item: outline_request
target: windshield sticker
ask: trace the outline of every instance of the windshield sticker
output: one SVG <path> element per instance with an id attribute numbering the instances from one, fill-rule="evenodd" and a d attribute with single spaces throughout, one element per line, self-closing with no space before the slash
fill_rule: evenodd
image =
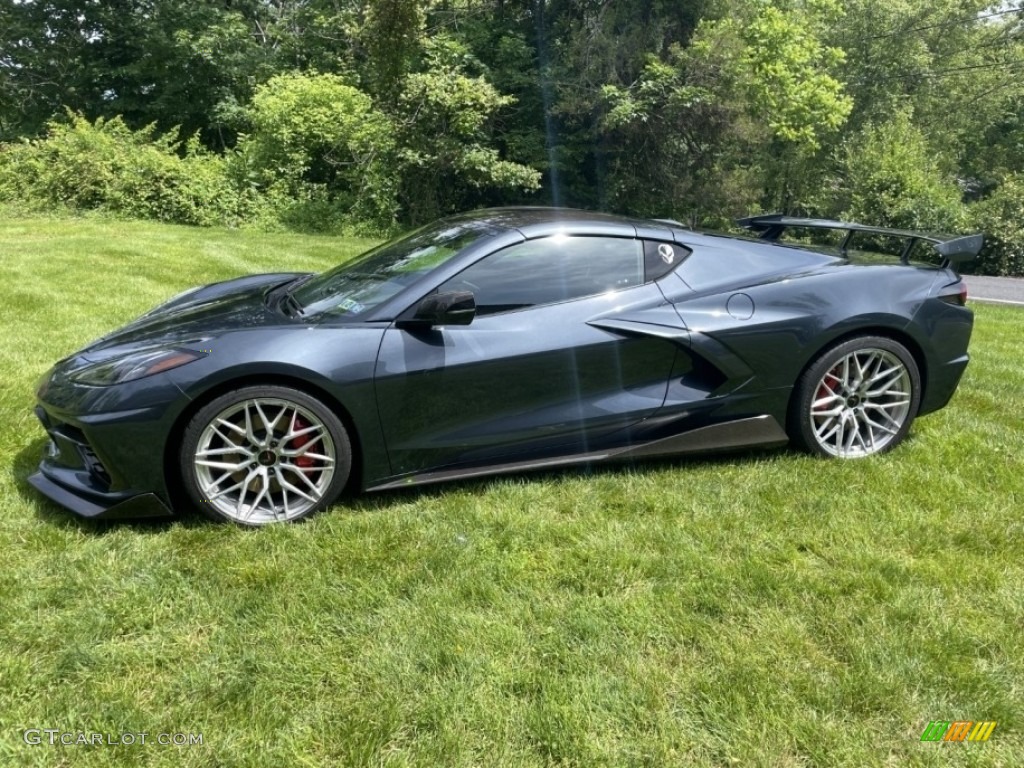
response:
<path id="1" fill-rule="evenodd" d="M 661 258 L 667 265 L 671 265 L 674 261 L 675 257 L 675 253 L 673 247 L 667 244 L 660 244 L 658 247 L 658 252 Z"/>
<path id="2" fill-rule="evenodd" d="M 361 312 L 365 308 L 364 305 L 350 298 L 346 298 L 337 306 L 341 309 L 347 312 L 357 313 Z"/>

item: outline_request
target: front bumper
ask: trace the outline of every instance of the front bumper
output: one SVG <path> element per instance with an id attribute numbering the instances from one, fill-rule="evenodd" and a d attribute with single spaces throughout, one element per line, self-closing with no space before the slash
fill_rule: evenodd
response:
<path id="1" fill-rule="evenodd" d="M 158 415 L 165 410 L 158 408 L 100 411 L 89 409 L 94 404 L 83 398 L 89 395 L 112 397 L 93 388 L 78 388 L 68 383 L 48 382 L 46 398 L 34 410 L 50 439 L 38 471 L 29 478 L 29 483 L 45 497 L 83 517 L 102 519 L 118 519 L 172 516 L 173 512 L 166 500 L 168 494 L 162 477 L 162 451 L 147 452 L 138 450 L 140 445 L 163 445 L 155 436 L 162 433 Z M 55 406 L 54 401 L 83 407 L 72 411 Z M 114 402 L 116 407 L 126 403 Z"/>
<path id="2" fill-rule="evenodd" d="M 162 498 L 144 485 L 140 487 L 126 482 L 119 474 L 111 472 L 109 459 L 105 462 L 80 424 L 73 423 L 48 412 L 40 405 L 34 411 L 51 439 L 37 471 L 27 479 L 29 484 L 49 499 L 83 517 L 99 519 L 122 519 L 166 517 L 174 514 Z"/>

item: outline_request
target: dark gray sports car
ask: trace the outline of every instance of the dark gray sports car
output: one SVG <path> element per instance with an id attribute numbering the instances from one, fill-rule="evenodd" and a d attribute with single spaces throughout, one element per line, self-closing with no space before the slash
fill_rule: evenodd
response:
<path id="1" fill-rule="evenodd" d="M 766 216 L 741 221 L 755 236 L 740 238 L 692 231 L 675 222 L 634 219 L 563 209 L 522 208 L 479 211 L 440 220 L 323 274 L 280 273 L 245 277 L 188 291 L 56 364 L 39 383 L 37 413 L 52 440 L 31 485 L 82 516 L 158 516 L 189 504 L 218 519 L 253 525 L 302 519 L 333 503 L 345 488 L 372 490 L 532 468 L 787 443 L 826 457 L 862 457 L 888 450 L 904 439 L 914 418 L 946 406 L 964 372 L 973 320 L 956 264 L 977 255 L 982 236 L 950 238 L 836 222 Z M 889 259 L 855 246 L 858 239 L 878 243 Z"/>

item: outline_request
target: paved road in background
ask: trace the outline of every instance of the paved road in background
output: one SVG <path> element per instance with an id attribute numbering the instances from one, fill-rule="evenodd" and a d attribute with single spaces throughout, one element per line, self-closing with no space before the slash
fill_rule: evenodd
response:
<path id="1" fill-rule="evenodd" d="M 964 279 L 967 284 L 969 301 L 986 301 L 1024 306 L 1024 279 L 1014 278 L 965 275 Z"/>

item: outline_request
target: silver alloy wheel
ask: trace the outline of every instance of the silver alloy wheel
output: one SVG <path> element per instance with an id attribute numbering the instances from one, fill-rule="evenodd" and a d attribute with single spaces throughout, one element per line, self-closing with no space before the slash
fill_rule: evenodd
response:
<path id="1" fill-rule="evenodd" d="M 334 475 L 337 455 L 334 442 L 325 424 L 311 410 L 290 401 L 276 398 L 255 398 L 231 405 L 212 418 L 201 434 L 192 462 L 198 487 L 206 503 L 228 518 L 250 525 L 283 522 L 300 517 L 319 502 L 327 491 Z"/>
<path id="2" fill-rule="evenodd" d="M 880 452 L 897 437 L 909 417 L 912 398 L 912 380 L 907 366 L 891 351 L 868 347 L 851 352 L 840 359 L 824 374 L 817 384 L 810 405 L 811 425 L 816 443 L 828 454 L 844 458 L 862 457 Z"/>

